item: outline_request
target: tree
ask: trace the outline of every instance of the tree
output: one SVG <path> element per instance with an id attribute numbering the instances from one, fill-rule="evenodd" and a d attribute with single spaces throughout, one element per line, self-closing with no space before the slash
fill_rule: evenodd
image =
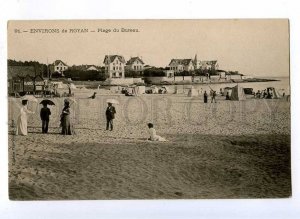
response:
<path id="1" fill-rule="evenodd" d="M 125 69 L 125 77 L 130 77 L 137 78 L 142 76 L 142 72 L 141 74 L 140 72 L 131 70 Z"/>
<path id="2" fill-rule="evenodd" d="M 95 80 L 102 81 L 106 79 L 106 76 L 104 72 L 102 71 L 98 72 L 100 71 L 91 70 L 89 71 L 77 70 L 73 70 L 69 69 L 64 72 L 65 77 L 70 78 L 73 80 L 82 80 L 80 81 Z"/>
<path id="3" fill-rule="evenodd" d="M 164 77 L 165 75 L 164 69 L 162 68 L 152 68 L 144 70 L 144 76 L 147 77 Z"/>
<path id="4" fill-rule="evenodd" d="M 179 72 L 179 75 L 183 77 L 183 81 L 184 79 L 184 77 L 187 76 L 192 76 L 193 72 L 194 71 L 188 71 L 184 70 L 186 71 Z"/>

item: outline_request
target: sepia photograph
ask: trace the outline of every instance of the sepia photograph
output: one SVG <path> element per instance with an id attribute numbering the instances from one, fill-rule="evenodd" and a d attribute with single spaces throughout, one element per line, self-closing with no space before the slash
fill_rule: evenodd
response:
<path id="1" fill-rule="evenodd" d="M 8 165 L 9 200 L 114 200 L 203 199 L 247 199 L 292 198 L 291 163 L 290 28 L 289 19 L 223 19 L 159 20 L 11 20 L 7 22 Z"/>

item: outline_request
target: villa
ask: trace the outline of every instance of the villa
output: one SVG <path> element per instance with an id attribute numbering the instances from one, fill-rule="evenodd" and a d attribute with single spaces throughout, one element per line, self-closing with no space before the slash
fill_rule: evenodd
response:
<path id="1" fill-rule="evenodd" d="M 105 65 L 105 72 L 108 76 L 109 74 L 109 78 L 124 78 L 125 76 L 125 60 L 123 56 L 119 55 L 106 55 L 103 62 Z"/>

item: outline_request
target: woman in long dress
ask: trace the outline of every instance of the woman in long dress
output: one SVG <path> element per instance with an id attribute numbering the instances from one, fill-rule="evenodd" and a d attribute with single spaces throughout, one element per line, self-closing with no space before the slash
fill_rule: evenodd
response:
<path id="1" fill-rule="evenodd" d="M 27 129 L 27 114 L 33 114 L 35 113 L 27 109 L 27 105 L 28 101 L 26 100 L 22 100 L 22 106 L 20 110 L 20 113 L 17 120 L 17 124 L 16 135 L 21 135 L 26 136 L 28 134 Z"/>
<path id="2" fill-rule="evenodd" d="M 62 130 L 61 134 L 66 135 L 72 135 L 72 131 L 71 118 L 70 103 L 67 101 L 65 101 L 63 110 L 61 116 L 61 122 Z"/>

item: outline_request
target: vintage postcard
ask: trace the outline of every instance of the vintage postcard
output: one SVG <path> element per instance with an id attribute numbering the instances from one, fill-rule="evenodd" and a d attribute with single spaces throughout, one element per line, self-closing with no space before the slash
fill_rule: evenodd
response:
<path id="1" fill-rule="evenodd" d="M 11 200 L 66 200 L 175 199 L 286 198 L 291 197 L 291 161 L 290 142 L 291 130 L 289 64 L 289 21 L 285 19 L 230 20 L 74 20 L 52 21 L 8 21 L 8 80 L 9 196 Z"/>

